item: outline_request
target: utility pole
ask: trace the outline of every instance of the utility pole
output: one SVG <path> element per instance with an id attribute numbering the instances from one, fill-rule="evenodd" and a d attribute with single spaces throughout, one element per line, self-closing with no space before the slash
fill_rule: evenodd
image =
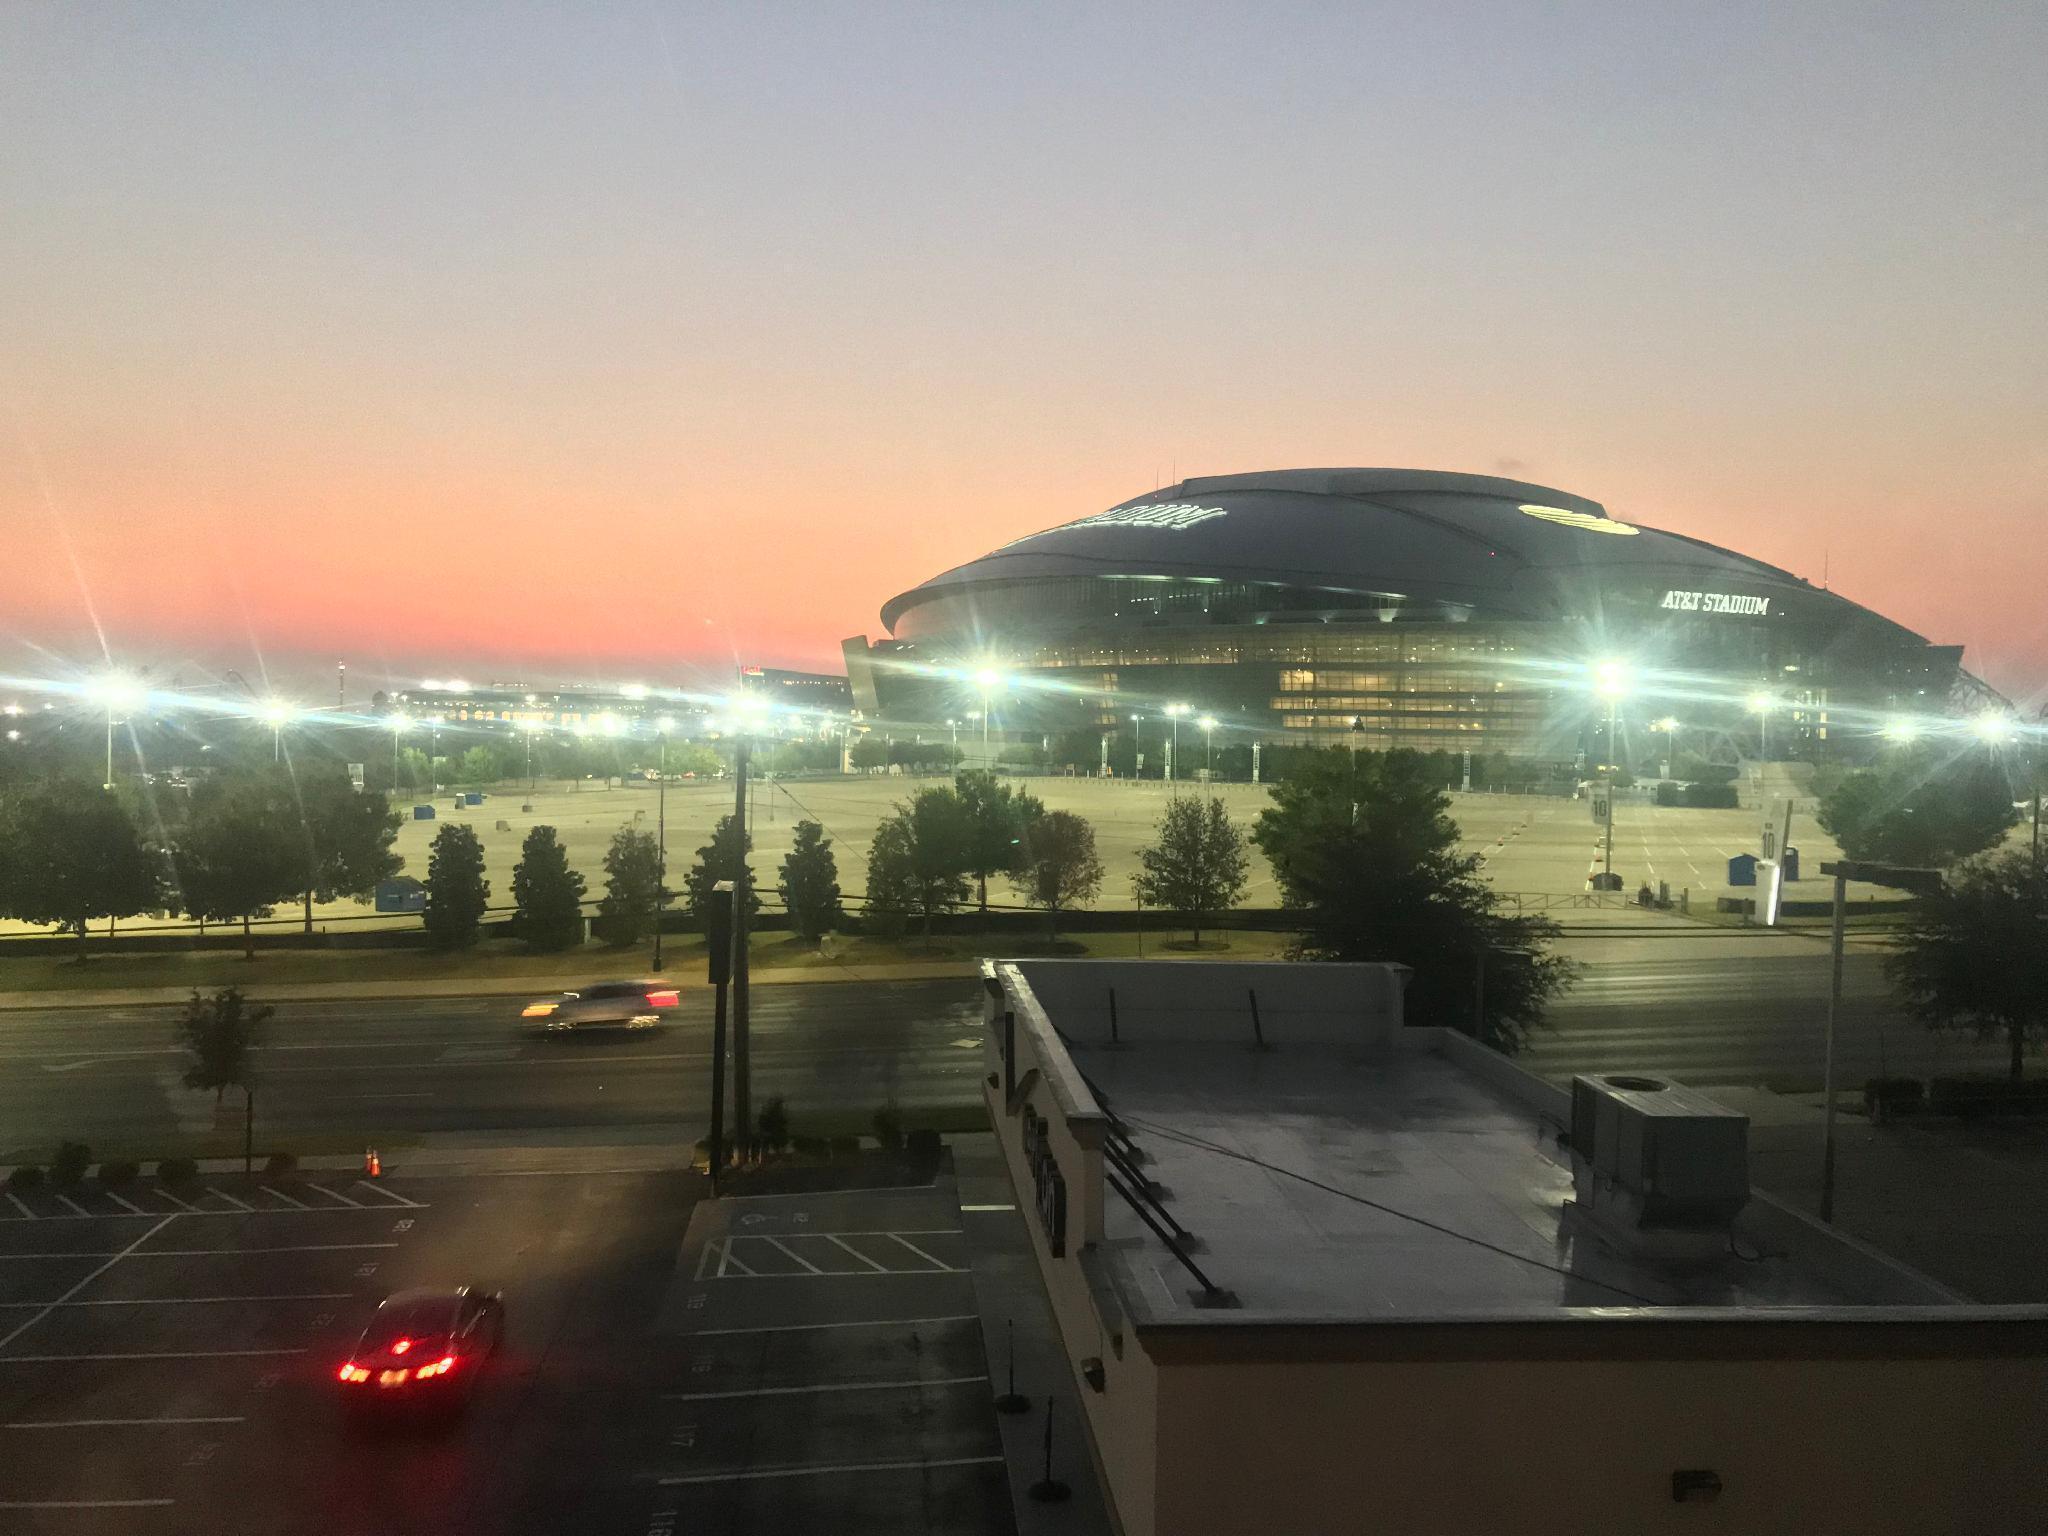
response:
<path id="1" fill-rule="evenodd" d="M 731 968 L 730 916 L 723 934 L 714 920 L 707 927 L 707 950 L 709 977 L 714 987 L 715 999 L 712 1059 L 713 1063 L 708 1160 L 708 1173 L 712 1195 L 717 1197 L 724 1159 L 724 1119 L 726 1080 L 728 997 Z M 727 900 L 730 911 L 737 908 L 737 896 L 733 881 L 725 880 L 714 883 L 713 891 Z"/>
<path id="2" fill-rule="evenodd" d="M 658 782 L 657 857 L 657 885 L 652 964 L 658 974 L 662 966 L 663 921 L 667 896 L 665 881 L 665 802 L 666 776 L 666 730 L 659 733 L 660 749 L 660 764 Z M 529 734 L 529 755 L 531 747 L 531 738 Z"/>
<path id="3" fill-rule="evenodd" d="M 747 928 L 751 875 L 745 852 L 751 832 L 747 821 L 750 741 L 744 732 L 736 738 L 735 768 L 736 778 L 735 816 L 739 823 L 741 857 L 734 883 L 732 922 L 731 980 L 734 1076 L 735 1145 L 742 1162 L 748 1156 L 753 1138 L 750 1111 L 749 967 Z"/>
<path id="4" fill-rule="evenodd" d="M 337 710 L 346 711 L 346 661 L 337 662 Z"/>

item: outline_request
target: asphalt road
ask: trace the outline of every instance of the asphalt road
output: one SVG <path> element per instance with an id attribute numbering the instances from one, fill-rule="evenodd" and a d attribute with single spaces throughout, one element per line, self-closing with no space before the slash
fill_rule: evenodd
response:
<path id="1" fill-rule="evenodd" d="M 515 1005 L 499 1000 L 281 1004 L 260 1061 L 259 1139 L 286 1147 L 453 1134 L 482 1146 L 617 1129 L 624 1141 L 668 1125 L 685 1144 L 705 1135 L 709 1111 L 709 1000 L 701 990 L 687 993 L 680 1021 L 660 1033 L 630 1037 L 538 1037 L 518 1026 Z M 1788 940 L 1782 953 L 1672 956 L 1675 947 L 1643 938 L 1602 944 L 1579 983 L 1532 1039 L 1523 1062 L 1544 1075 L 1627 1068 L 1660 1071 L 1694 1082 L 1806 1087 L 1819 1082 L 1828 967 L 1824 948 Z M 754 1007 L 755 1098 L 784 1095 L 797 1132 L 828 1111 L 859 1126 L 887 1098 L 905 1106 L 974 1105 L 980 1002 L 972 982 L 954 979 L 905 983 L 786 985 L 756 989 Z M 215 1122 L 211 1098 L 184 1090 L 171 1008 L 63 1009 L 0 1014 L 0 1155 L 70 1137 L 147 1156 L 175 1132 L 208 1130 Z M 1846 1086 L 1884 1070 L 1924 1074 L 1999 1063 L 1998 1051 L 1929 1035 L 1897 1013 L 1872 954 L 1852 953 L 1847 959 L 1837 1072 Z M 220 1124 L 239 1130 L 240 1104 L 229 1102 Z"/>

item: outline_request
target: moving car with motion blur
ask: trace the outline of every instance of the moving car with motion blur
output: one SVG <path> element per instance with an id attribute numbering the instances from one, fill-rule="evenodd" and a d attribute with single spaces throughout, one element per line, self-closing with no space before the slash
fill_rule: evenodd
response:
<path id="1" fill-rule="evenodd" d="M 396 1292 L 382 1302 L 337 1375 L 347 1407 L 355 1410 L 408 1409 L 459 1411 L 471 1397 L 486 1366 L 503 1343 L 505 1312 L 502 1294 L 466 1286 L 451 1288 L 416 1288 Z"/>
<path id="2" fill-rule="evenodd" d="M 537 1000 L 523 1008 L 521 1019 L 548 1031 L 573 1031 L 581 1029 L 639 1029 L 656 1027 L 667 1021 L 680 1007 L 679 990 L 671 983 L 659 980 L 597 982 L 549 999 Z"/>

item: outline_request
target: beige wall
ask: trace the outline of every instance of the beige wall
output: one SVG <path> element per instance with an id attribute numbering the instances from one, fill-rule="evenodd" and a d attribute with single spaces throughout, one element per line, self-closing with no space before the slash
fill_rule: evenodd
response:
<path id="1" fill-rule="evenodd" d="M 2048 1462 L 2039 1439 L 2048 1365 L 2023 1361 L 1913 1360 L 1403 1362 L 1164 1367 L 1159 1386 L 1160 1446 L 1154 1528 L 1180 1536 L 1232 1533 L 1560 1533 L 1743 1533 L 2008 1532 L 2048 1530 Z M 1679 1468 L 1713 1468 L 1725 1490 L 1713 1504 L 1674 1504 L 1670 1476 Z"/>

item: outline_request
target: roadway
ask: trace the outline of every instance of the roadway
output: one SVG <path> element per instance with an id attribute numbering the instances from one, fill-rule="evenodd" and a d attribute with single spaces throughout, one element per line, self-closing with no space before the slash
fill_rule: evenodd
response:
<path id="1" fill-rule="evenodd" d="M 530 1144 L 556 1139 L 695 1142 L 709 1125 L 709 996 L 693 990 L 675 1026 L 639 1037 L 544 1037 L 519 1026 L 516 999 L 280 1003 L 259 1059 L 258 1144 L 316 1151 L 430 1138 L 448 1145 Z M 1675 937 L 1619 937 L 1578 946 L 1587 969 L 1521 1058 L 1533 1070 L 1554 1078 L 1585 1070 L 1644 1069 L 1704 1084 L 1759 1084 L 1801 1090 L 1818 1085 L 1827 982 L 1826 949 L 1791 938 L 1763 948 L 1729 940 L 1726 954 Z M 790 985 L 755 990 L 753 1023 L 755 1103 L 782 1094 L 799 1135 L 829 1114 L 842 1131 L 858 1128 L 887 1099 L 907 1108 L 974 1106 L 980 997 L 969 979 Z M 24 1010 L 0 1015 L 0 1164 L 15 1150 L 70 1138 L 148 1158 L 176 1137 L 215 1129 L 212 1098 L 183 1089 L 172 1007 Z M 1901 1015 L 1888 996 L 1876 954 L 1847 956 L 1838 1072 L 1845 1087 L 1882 1072 L 1925 1074 L 1999 1064 L 1999 1050 L 1929 1035 Z M 219 1114 L 220 1130 L 239 1132 L 242 1107 L 232 1095 Z"/>

